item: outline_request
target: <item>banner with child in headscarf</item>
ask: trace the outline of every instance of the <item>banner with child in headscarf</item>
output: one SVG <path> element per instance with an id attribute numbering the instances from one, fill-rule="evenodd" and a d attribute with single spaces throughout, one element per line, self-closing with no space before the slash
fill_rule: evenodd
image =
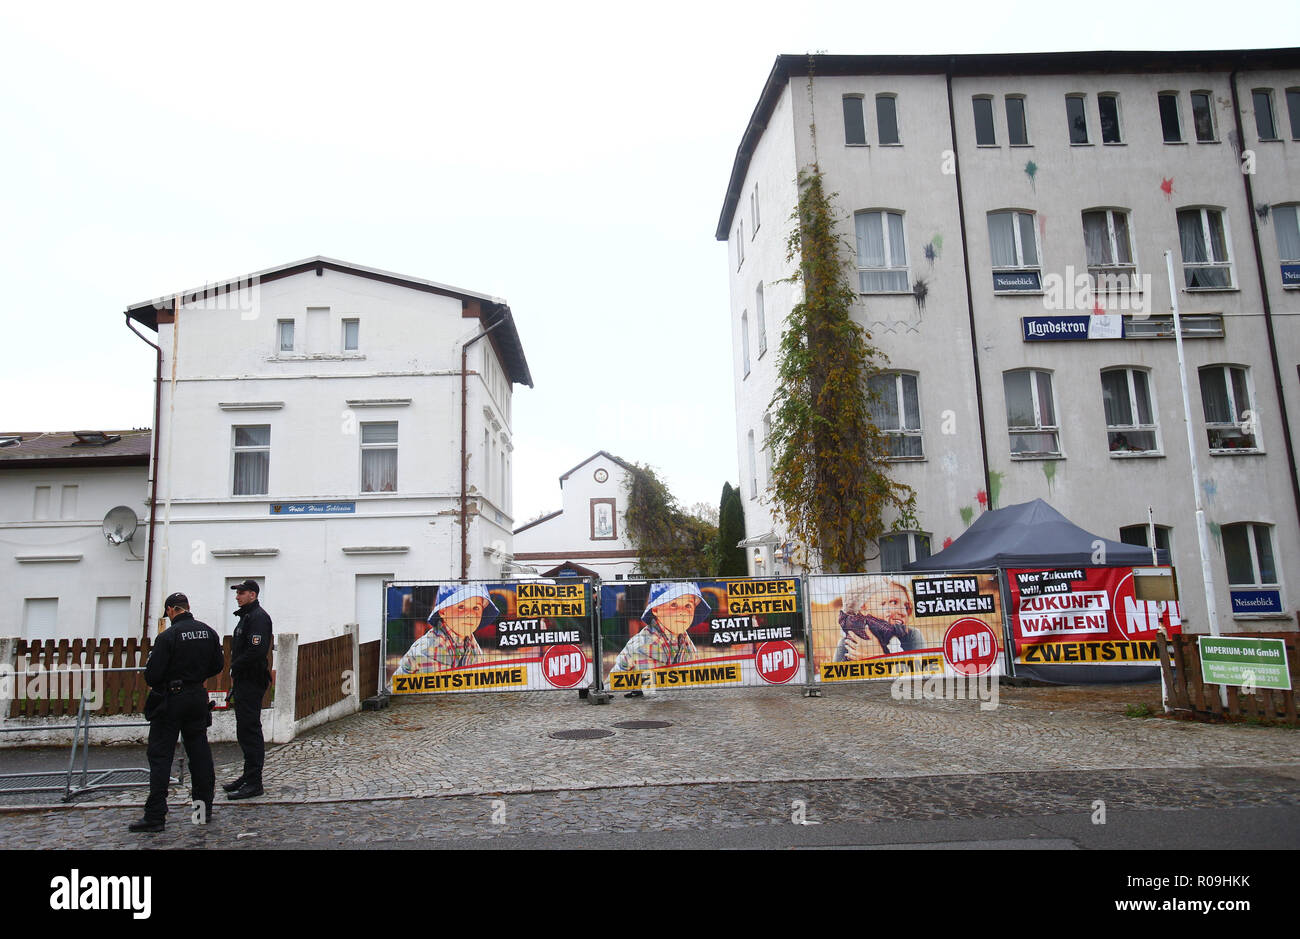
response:
<path id="1" fill-rule="evenodd" d="M 689 687 L 736 687 L 802 683 L 805 672 L 805 648 L 799 580 L 795 578 L 736 578 L 687 581 L 637 582 L 605 582 L 601 589 L 602 643 L 607 690 L 631 693 Z"/>
<path id="2" fill-rule="evenodd" d="M 588 580 L 572 580 L 506 583 L 395 583 L 387 586 L 384 683 L 391 694 L 407 694 L 479 691 L 520 691 L 588 688 L 592 682 L 592 588 Z"/>

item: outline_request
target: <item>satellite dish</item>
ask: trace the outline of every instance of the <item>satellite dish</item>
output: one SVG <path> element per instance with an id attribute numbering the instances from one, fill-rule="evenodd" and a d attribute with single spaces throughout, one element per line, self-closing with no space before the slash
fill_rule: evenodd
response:
<path id="1" fill-rule="evenodd" d="M 138 527 L 138 518 L 134 510 L 127 506 L 117 506 L 109 511 L 104 518 L 102 525 L 102 531 L 110 544 L 121 544 L 131 539 Z"/>

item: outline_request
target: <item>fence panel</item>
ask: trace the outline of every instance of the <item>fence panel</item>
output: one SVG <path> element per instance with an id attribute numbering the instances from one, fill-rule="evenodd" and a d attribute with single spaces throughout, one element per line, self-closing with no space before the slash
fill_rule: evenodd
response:
<path id="1" fill-rule="evenodd" d="M 1226 711 L 1220 699 L 1219 684 L 1204 683 L 1197 635 L 1160 635 L 1162 665 L 1165 669 L 1167 707 L 1207 719 L 1229 717 L 1300 727 L 1300 718 L 1297 713 L 1297 698 L 1300 694 L 1300 632 L 1241 632 L 1228 634 L 1223 637 L 1265 638 L 1282 640 L 1285 646 L 1292 690 L 1260 689 L 1251 694 L 1244 694 L 1239 686 L 1226 685 L 1228 703 Z"/>
<path id="2" fill-rule="evenodd" d="M 350 672 L 352 665 L 352 636 L 344 635 L 301 645 L 297 649 L 297 683 L 295 701 L 295 720 L 300 720 L 349 697 L 344 690 L 344 672 Z"/>
<path id="3" fill-rule="evenodd" d="M 591 580 L 575 578 L 541 581 L 497 582 L 390 582 L 386 584 L 386 620 L 382 650 L 385 690 L 394 694 L 460 693 L 480 691 L 530 691 L 589 688 L 593 680 L 593 592 Z"/>
<path id="4" fill-rule="evenodd" d="M 736 687 L 802 683 L 806 676 L 804 615 L 799 578 L 725 578 L 689 581 L 616 581 L 601 584 L 602 671 L 609 691 L 694 687 Z"/>
<path id="5" fill-rule="evenodd" d="M 935 574 L 874 574 L 820 575 L 809 577 L 809 614 L 815 682 L 890 680 L 906 676 L 928 675 L 957 677 L 996 676 L 1006 673 L 1000 589 L 995 572 L 978 571 Z"/>
<path id="6" fill-rule="evenodd" d="M 382 644 L 381 640 L 374 640 L 370 642 L 360 644 L 359 650 L 360 694 L 363 700 L 377 695 L 379 690 L 379 674 Z"/>

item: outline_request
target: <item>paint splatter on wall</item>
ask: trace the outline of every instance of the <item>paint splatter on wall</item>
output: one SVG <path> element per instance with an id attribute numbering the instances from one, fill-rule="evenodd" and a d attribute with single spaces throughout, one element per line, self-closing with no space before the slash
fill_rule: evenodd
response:
<path id="1" fill-rule="evenodd" d="M 1258 218 L 1262 221 L 1267 222 L 1270 216 L 1271 206 L 1267 203 L 1263 203 L 1256 205 L 1255 210 Z"/>
<path id="2" fill-rule="evenodd" d="M 987 510 L 988 506 L 988 494 L 982 489 L 977 491 L 975 498 L 982 510 Z"/>
<path id="3" fill-rule="evenodd" d="M 941 234 L 935 234 L 930 241 L 923 246 L 923 252 L 924 256 L 931 266 L 941 255 L 943 239 Z"/>
<path id="4" fill-rule="evenodd" d="M 1207 503 L 1213 506 L 1217 493 L 1217 482 L 1212 478 L 1201 481 L 1201 486 Z"/>
<path id="5" fill-rule="evenodd" d="M 999 506 L 1000 495 L 1005 477 L 1005 473 L 994 471 L 989 472 L 990 493 L 989 508 L 996 510 Z"/>
<path id="6" fill-rule="evenodd" d="M 1048 486 L 1049 494 L 1052 494 L 1059 460 L 1048 460 L 1042 462 L 1041 466 Z"/>
<path id="7" fill-rule="evenodd" d="M 1162 178 L 1160 188 L 1168 200 L 1171 196 L 1173 191 L 1173 178 Z"/>
<path id="8" fill-rule="evenodd" d="M 944 539 L 941 550 L 950 547 L 953 542 L 953 538 L 950 536 Z"/>
<path id="9" fill-rule="evenodd" d="M 974 506 L 962 506 L 959 511 L 965 527 L 969 527 L 973 521 L 974 513 Z"/>
<path id="10" fill-rule="evenodd" d="M 918 310 L 924 311 L 926 300 L 928 293 L 928 282 L 924 279 L 918 278 L 913 285 L 913 294 Z"/>
<path id="11" fill-rule="evenodd" d="M 1036 193 L 1036 174 L 1038 170 L 1038 166 L 1033 160 L 1030 160 L 1025 164 L 1024 171 Z"/>
<path id="12" fill-rule="evenodd" d="M 1222 553 L 1222 531 L 1221 526 L 1218 522 L 1208 521 L 1207 526 L 1209 532 L 1216 542 Z"/>

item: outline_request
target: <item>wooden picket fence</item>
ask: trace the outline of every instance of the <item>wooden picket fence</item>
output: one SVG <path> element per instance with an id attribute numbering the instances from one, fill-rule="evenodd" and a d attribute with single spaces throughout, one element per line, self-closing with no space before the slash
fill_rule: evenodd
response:
<path id="1" fill-rule="evenodd" d="M 300 720 L 347 698 L 348 694 L 344 692 L 344 673 L 353 670 L 352 644 L 353 636 L 345 635 L 298 646 L 297 681 L 295 704 L 295 720 Z M 362 676 L 353 676 L 353 681 L 360 681 Z"/>
<path id="2" fill-rule="evenodd" d="M 142 714 L 148 692 L 143 673 L 152 645 L 151 639 L 126 638 L 92 640 L 18 640 L 16 671 L 39 671 L 45 680 L 40 693 L 31 698 L 16 696 L 23 689 L 32 690 L 37 677 L 32 674 L 20 683 L 19 676 L 15 676 L 15 699 L 10 703 L 9 717 L 76 716 L 79 707 L 80 697 L 71 693 L 74 687 L 90 688 L 88 675 L 81 675 L 81 685 L 75 687 L 67 670 L 114 669 L 136 669 L 132 671 L 104 671 L 95 679 L 103 683 L 103 701 L 96 715 Z M 230 690 L 229 667 L 232 639 L 224 636 L 223 647 L 225 666 L 222 673 L 205 682 L 209 691 Z M 274 696 L 274 678 L 262 702 L 262 708 L 270 707 Z"/>
<path id="3" fill-rule="evenodd" d="M 1261 689 L 1252 694 L 1241 694 L 1238 687 L 1227 686 L 1228 705 L 1225 711 L 1219 692 L 1219 684 L 1204 684 L 1196 634 L 1168 636 L 1162 631 L 1159 635 L 1161 669 L 1164 675 L 1168 706 L 1178 712 L 1204 720 L 1243 719 L 1300 727 L 1300 719 L 1297 715 L 1297 697 L 1300 693 L 1300 632 L 1239 632 L 1230 635 L 1254 638 L 1282 639 L 1285 644 L 1292 691 Z"/>
<path id="4" fill-rule="evenodd" d="M 381 649 L 381 640 L 376 640 L 359 645 L 360 696 L 362 700 L 377 696 L 379 689 L 379 673 Z"/>

